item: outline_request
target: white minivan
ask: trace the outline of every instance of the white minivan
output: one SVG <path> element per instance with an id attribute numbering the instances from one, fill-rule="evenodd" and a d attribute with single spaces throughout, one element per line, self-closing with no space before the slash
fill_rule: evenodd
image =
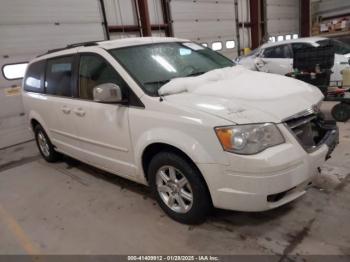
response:
<path id="1" fill-rule="evenodd" d="M 172 38 L 133 38 L 75 45 L 40 56 L 30 62 L 23 83 L 23 99 L 40 153 L 49 162 L 55 161 L 64 154 L 123 177 L 150 186 L 161 208 L 172 218 L 183 223 L 200 223 L 213 207 L 245 211 L 264 211 L 281 206 L 303 195 L 315 174 L 329 156 L 338 141 L 338 130 L 334 122 L 325 121 L 319 111 L 319 103 L 324 98 L 317 88 L 291 78 L 251 71 L 233 64 L 229 59 L 209 49 L 190 41 Z"/>
<path id="2" fill-rule="evenodd" d="M 277 74 L 284 75 L 293 71 L 293 58 L 295 50 L 306 49 L 312 47 L 321 47 L 327 45 L 332 45 L 334 49 L 334 65 L 332 68 L 331 80 L 331 85 L 341 85 L 342 79 L 342 70 L 350 67 L 350 46 L 347 44 L 334 39 L 330 39 L 322 37 L 311 37 L 307 38 L 302 38 L 276 42 L 271 42 L 264 44 L 248 55 L 240 57 L 235 60 L 238 64 L 242 65 L 248 68 L 248 69 Z"/>

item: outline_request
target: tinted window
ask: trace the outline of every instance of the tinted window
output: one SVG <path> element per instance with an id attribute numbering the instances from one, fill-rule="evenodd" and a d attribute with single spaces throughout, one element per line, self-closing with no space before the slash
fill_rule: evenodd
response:
<path id="1" fill-rule="evenodd" d="M 293 43 L 292 45 L 293 51 L 302 49 L 306 49 L 312 47 L 312 45 L 305 43 Z"/>
<path id="2" fill-rule="evenodd" d="M 325 40 L 321 40 L 317 42 L 320 46 L 320 47 L 331 46 L 334 48 L 334 52 L 337 54 L 349 54 L 350 52 L 350 45 L 347 44 L 343 42 L 336 40 L 331 39 L 327 39 Z"/>
<path id="3" fill-rule="evenodd" d="M 34 63 L 30 65 L 27 71 L 24 82 L 24 90 L 34 92 L 40 92 L 42 93 L 44 89 L 42 84 L 45 67 L 45 61 L 40 61 Z"/>
<path id="4" fill-rule="evenodd" d="M 299 50 L 308 49 L 312 47 L 312 45 L 305 43 L 293 43 L 292 45 L 293 53 L 295 53 L 299 51 Z"/>
<path id="5" fill-rule="evenodd" d="M 100 84 L 109 83 L 113 83 L 117 85 L 121 88 L 123 94 L 127 91 L 126 84 L 120 76 L 112 66 L 106 61 L 102 57 L 95 55 L 82 55 L 80 60 L 79 73 L 79 98 L 93 100 L 93 88 Z"/>
<path id="6" fill-rule="evenodd" d="M 135 46 L 111 50 L 110 52 L 140 84 L 144 91 L 148 94 L 154 96 L 158 96 L 158 89 L 169 81 L 174 78 L 181 77 L 196 76 L 218 68 L 230 67 L 235 64 L 227 58 L 210 49 L 194 43 L 189 42 L 187 43 L 160 43 L 141 46 Z"/>
<path id="7" fill-rule="evenodd" d="M 276 46 L 269 48 L 265 49 L 263 56 L 266 58 L 291 58 L 291 55 L 290 50 L 288 45 L 279 45 L 281 46 Z"/>
<path id="8" fill-rule="evenodd" d="M 61 57 L 48 60 L 47 61 L 46 74 L 46 78 L 45 85 L 47 94 L 71 97 L 72 95 L 72 84 L 73 68 L 74 60 L 73 56 L 67 56 L 65 57 Z"/>

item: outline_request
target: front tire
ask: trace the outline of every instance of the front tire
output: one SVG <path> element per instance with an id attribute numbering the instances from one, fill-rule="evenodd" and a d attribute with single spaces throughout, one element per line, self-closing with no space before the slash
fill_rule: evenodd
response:
<path id="1" fill-rule="evenodd" d="M 180 155 L 170 152 L 161 152 L 153 157 L 149 166 L 148 173 L 149 180 L 152 191 L 156 198 L 158 203 L 165 213 L 173 219 L 181 223 L 188 224 L 199 224 L 205 220 L 212 207 L 211 199 L 204 180 L 199 171 L 194 165 Z"/>
<path id="2" fill-rule="evenodd" d="M 35 126 L 34 131 L 36 142 L 40 153 L 47 162 L 55 162 L 59 160 L 61 156 L 59 153 L 54 150 L 54 147 L 51 142 L 44 129 L 39 124 Z"/>

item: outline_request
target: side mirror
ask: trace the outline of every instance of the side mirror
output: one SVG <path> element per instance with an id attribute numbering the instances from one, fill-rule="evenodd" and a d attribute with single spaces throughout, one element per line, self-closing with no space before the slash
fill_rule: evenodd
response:
<path id="1" fill-rule="evenodd" d="M 118 85 L 111 83 L 106 83 L 97 86 L 93 88 L 93 100 L 97 102 L 108 103 L 117 103 L 122 102 L 122 93 L 120 88 Z"/>

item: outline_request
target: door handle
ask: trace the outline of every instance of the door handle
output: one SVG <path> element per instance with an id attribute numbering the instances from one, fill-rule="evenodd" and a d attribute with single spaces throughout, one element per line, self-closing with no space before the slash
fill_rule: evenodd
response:
<path id="1" fill-rule="evenodd" d="M 82 117 L 85 116 L 86 112 L 81 108 L 76 108 L 78 109 L 74 109 L 74 113 L 78 116 Z"/>
<path id="2" fill-rule="evenodd" d="M 64 114 L 68 114 L 72 111 L 71 110 L 70 108 L 66 106 L 62 106 L 61 110 L 62 110 Z"/>

